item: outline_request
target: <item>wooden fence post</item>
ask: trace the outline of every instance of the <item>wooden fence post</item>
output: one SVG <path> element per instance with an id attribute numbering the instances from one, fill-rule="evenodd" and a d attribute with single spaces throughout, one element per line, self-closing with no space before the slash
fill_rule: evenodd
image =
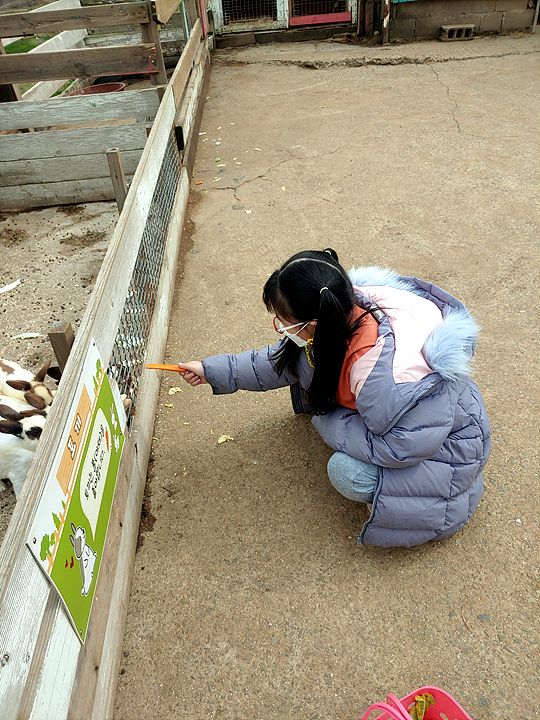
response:
<path id="1" fill-rule="evenodd" d="M 389 24 L 390 18 L 391 0 L 382 0 L 381 7 L 382 5 L 382 44 L 388 43 L 389 37 Z"/>
<path id="2" fill-rule="evenodd" d="M 106 154 L 114 193 L 119 213 L 121 213 L 124 205 L 127 194 L 127 185 L 123 169 L 121 153 L 118 148 L 111 148 L 106 151 Z"/>
<path id="3" fill-rule="evenodd" d="M 148 43 L 154 43 L 156 50 L 156 58 L 158 70 L 157 75 L 150 77 L 152 84 L 166 85 L 168 81 L 166 71 L 160 36 L 160 27 L 156 21 L 155 16 L 155 9 L 151 0 L 148 0 L 148 22 L 141 25 L 143 42 Z"/>
<path id="4" fill-rule="evenodd" d="M 48 336 L 59 365 L 61 371 L 63 372 L 69 356 L 75 338 L 73 329 L 70 323 L 64 322 L 58 322 L 53 325 L 48 332 Z"/>

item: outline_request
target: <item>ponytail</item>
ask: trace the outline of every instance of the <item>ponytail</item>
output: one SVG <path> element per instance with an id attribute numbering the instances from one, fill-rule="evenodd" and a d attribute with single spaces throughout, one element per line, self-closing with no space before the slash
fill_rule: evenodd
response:
<path id="1" fill-rule="evenodd" d="M 347 348 L 351 335 L 351 309 L 345 308 L 330 288 L 323 286 L 320 291 L 320 302 L 315 332 L 313 341 L 314 374 L 308 393 L 309 400 L 318 414 L 327 412 L 335 407 L 339 380 Z"/>

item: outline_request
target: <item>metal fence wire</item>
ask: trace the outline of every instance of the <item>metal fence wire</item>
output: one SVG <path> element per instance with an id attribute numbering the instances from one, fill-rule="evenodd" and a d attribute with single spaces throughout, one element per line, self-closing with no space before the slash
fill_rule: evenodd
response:
<path id="1" fill-rule="evenodd" d="M 328 14 L 342 13 L 348 11 L 348 0 L 292 0 L 291 13 L 292 17 L 297 17 Z"/>
<path id="2" fill-rule="evenodd" d="M 277 4 L 276 0 L 223 0 L 222 4 L 224 25 L 240 23 L 255 23 L 259 21 L 277 20 Z"/>
<path id="3" fill-rule="evenodd" d="M 139 382 L 146 359 L 146 351 L 162 268 L 167 232 L 175 196 L 180 177 L 181 166 L 174 132 L 171 132 L 154 192 L 118 329 L 107 373 L 110 378 L 116 380 L 123 399 L 129 422 L 136 409 Z"/>

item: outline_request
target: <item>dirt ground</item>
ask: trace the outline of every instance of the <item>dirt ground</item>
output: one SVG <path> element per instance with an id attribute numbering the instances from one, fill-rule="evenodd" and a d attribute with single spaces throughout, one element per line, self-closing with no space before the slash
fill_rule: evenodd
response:
<path id="1" fill-rule="evenodd" d="M 382 50 L 324 44 L 266 46 L 216 53 L 194 176 L 190 223 L 178 280 L 166 354 L 171 361 L 260 346 L 274 340 L 271 322 L 261 302 L 261 287 L 271 271 L 296 250 L 334 246 L 345 265 L 378 264 L 435 281 L 465 301 L 483 327 L 474 374 L 485 396 L 494 431 L 494 448 L 486 472 L 486 494 L 472 522 L 453 539 L 408 550 L 381 550 L 356 546 L 354 538 L 366 516 L 365 509 L 340 497 L 328 483 L 324 466 L 330 453 L 305 418 L 292 416 L 287 391 L 214 397 L 208 387 L 175 389 L 179 379 L 165 376 L 158 410 L 139 550 L 136 561 L 115 715 L 116 720 L 219 718 L 223 720 L 353 720 L 370 703 L 392 691 L 401 696 L 423 684 L 440 685 L 452 693 L 477 720 L 531 720 L 539 703 L 538 540 L 538 265 L 540 98 L 540 37 L 484 39 L 460 44 L 429 43 Z M 326 61 L 319 68 L 310 67 L 315 56 Z M 363 56 L 380 61 L 376 66 L 360 62 Z M 222 433 L 235 439 L 218 445 Z"/>
<path id="2" fill-rule="evenodd" d="M 76 331 L 83 314 L 118 216 L 115 203 L 102 202 L 43 209 L 16 213 L 0 213 L 0 288 L 20 279 L 22 283 L 12 291 L 0 294 L 0 357 L 16 361 L 32 371 L 54 356 L 46 333 L 54 322 L 70 321 Z M 14 493 L 10 490 L 0 491 L 0 543 L 3 538 L 15 504 Z M 25 333 L 39 333 L 41 337 L 20 339 L 14 337 Z"/>

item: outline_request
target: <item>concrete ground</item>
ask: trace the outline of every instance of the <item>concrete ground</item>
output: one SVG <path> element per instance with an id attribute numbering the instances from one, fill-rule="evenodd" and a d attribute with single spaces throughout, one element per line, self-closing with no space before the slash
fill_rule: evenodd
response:
<path id="1" fill-rule="evenodd" d="M 334 44 L 266 46 L 216 53 L 203 120 L 188 223 L 168 341 L 167 360 L 190 360 L 221 351 L 235 351 L 274 342 L 274 331 L 260 299 L 266 277 L 295 250 L 334 246 L 344 264 L 379 264 L 435 281 L 464 300 L 483 326 L 474 372 L 483 391 L 493 424 L 494 448 L 487 468 L 485 497 L 471 523 L 451 540 L 405 551 L 357 547 L 354 537 L 366 518 L 366 509 L 339 497 L 326 480 L 325 463 L 330 454 L 305 417 L 292 416 L 287 391 L 213 397 L 208 386 L 192 389 L 173 376 L 164 377 L 158 412 L 117 697 L 115 719 L 354 720 L 369 703 L 392 691 L 401 696 L 425 683 L 445 687 L 478 720 L 532 720 L 539 706 L 538 521 L 539 506 L 538 245 L 540 166 L 540 40 L 540 36 L 365 49 Z M 365 65 L 358 58 L 388 57 L 399 64 Z M 305 67 L 316 57 L 326 59 L 320 69 Z M 235 439 L 217 444 L 224 433 Z"/>

